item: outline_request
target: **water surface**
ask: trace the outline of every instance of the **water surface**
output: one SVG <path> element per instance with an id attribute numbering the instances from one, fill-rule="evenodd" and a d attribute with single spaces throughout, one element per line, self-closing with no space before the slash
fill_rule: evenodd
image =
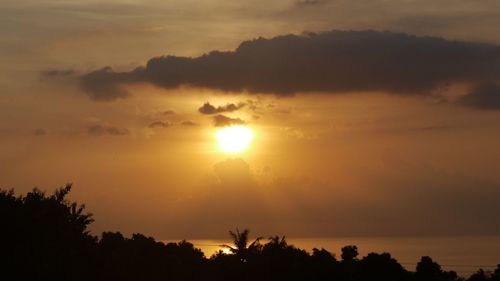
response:
<path id="1" fill-rule="evenodd" d="M 456 271 L 460 276 L 466 276 L 480 268 L 487 270 L 493 270 L 500 261 L 500 236 L 464 236 L 460 237 L 403 237 L 351 238 L 286 238 L 289 243 L 306 250 L 310 252 L 314 248 L 324 248 L 335 254 L 338 259 L 340 258 L 340 249 L 346 245 L 357 245 L 361 257 L 370 252 L 378 252 L 376 253 L 388 252 L 409 270 L 415 270 L 415 266 L 422 256 L 430 256 L 443 267 L 443 269 Z M 188 240 L 198 248 L 202 249 L 207 257 L 222 249 L 221 244 L 230 244 L 231 240 Z"/>

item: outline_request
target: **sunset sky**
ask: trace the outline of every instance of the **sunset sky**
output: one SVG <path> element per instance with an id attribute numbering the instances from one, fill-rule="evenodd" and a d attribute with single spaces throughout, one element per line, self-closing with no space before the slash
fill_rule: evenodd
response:
<path id="1" fill-rule="evenodd" d="M 146 233 L 159 239 L 200 239 L 225 237 L 229 229 L 248 227 L 261 235 L 282 234 L 292 237 L 473 235 L 500 235 L 500 35 L 500 0 L 279 0 L 273 1 L 161 0 L 20 0 L 0 2 L 0 186 L 23 194 L 35 187 L 50 192 L 68 182 L 75 184 L 70 198 L 86 205 L 96 218 L 91 230 L 97 234 L 105 230 Z M 242 150 L 221 148 L 220 130 L 238 126 L 251 134 Z"/>

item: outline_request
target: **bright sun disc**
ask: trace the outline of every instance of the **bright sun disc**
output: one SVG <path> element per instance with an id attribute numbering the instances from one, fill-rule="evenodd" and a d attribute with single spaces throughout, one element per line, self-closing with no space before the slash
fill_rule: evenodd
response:
<path id="1" fill-rule="evenodd" d="M 220 149 L 225 152 L 232 153 L 240 152 L 244 150 L 248 147 L 252 140 L 254 136 L 252 130 L 245 126 L 231 126 L 220 129 L 216 133 L 216 137 Z"/>

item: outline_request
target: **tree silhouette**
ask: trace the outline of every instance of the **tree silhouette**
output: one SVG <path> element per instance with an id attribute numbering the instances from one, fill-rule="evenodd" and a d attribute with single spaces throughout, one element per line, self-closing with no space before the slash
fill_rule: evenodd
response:
<path id="1" fill-rule="evenodd" d="M 419 262 L 416 267 L 416 273 L 415 275 L 417 280 L 426 281 L 443 281 L 456 280 L 458 277 L 455 271 L 451 271 L 447 272 L 442 270 L 440 265 L 432 260 L 433 259 L 427 256 L 423 256 Z"/>
<path id="2" fill-rule="evenodd" d="M 269 242 L 264 246 L 268 247 L 272 247 L 280 249 L 285 249 L 288 245 L 285 236 L 281 236 L 275 235 L 277 236 L 272 236 L 269 238 Z"/>
<path id="3" fill-rule="evenodd" d="M 96 237 L 89 234 L 87 227 L 93 221 L 91 213 L 85 213 L 85 207 L 76 203 L 70 203 L 66 198 L 71 190 L 71 183 L 56 190 L 53 194 L 48 196 L 37 188 L 23 196 L 15 197 L 13 191 L 0 191 L 0 218 L 1 226 L 0 237 L 1 261 L 5 268 L 1 273 L 5 276 L 17 276 L 10 280 L 18 279 L 85 280 L 92 273 L 94 248 Z"/>
<path id="4" fill-rule="evenodd" d="M 411 277 L 406 270 L 388 253 L 376 254 L 378 253 L 370 253 L 359 261 L 356 273 L 357 278 L 355 279 L 360 281 L 367 280 L 383 280 L 390 281 L 407 280 Z"/>
<path id="5" fill-rule="evenodd" d="M 349 246 L 344 246 L 341 250 L 342 265 L 343 279 L 346 280 L 351 281 L 355 280 L 356 268 L 356 264 L 357 260 L 358 252 L 357 246 L 353 245 L 347 245 Z"/>
<path id="6" fill-rule="evenodd" d="M 491 281 L 500 281 L 500 264 L 498 264 L 496 268 L 492 274 L 491 277 Z"/>
<path id="7" fill-rule="evenodd" d="M 250 231 L 248 229 L 244 229 L 241 233 L 237 227 L 236 232 L 228 231 L 233 241 L 234 246 L 227 245 L 225 244 L 221 246 L 227 248 L 231 251 L 230 252 L 234 254 L 238 257 L 241 262 L 247 262 L 249 257 L 259 252 L 262 248 L 260 241 L 263 237 L 256 238 L 253 242 L 249 244 L 249 235 Z"/>
<path id="8" fill-rule="evenodd" d="M 483 269 L 479 269 L 476 273 L 472 274 L 468 279 L 468 281 L 486 281 L 490 280 L 489 276 L 485 273 Z"/>
<path id="9" fill-rule="evenodd" d="M 467 279 L 462 279 L 453 271 L 445 271 L 429 257 L 422 257 L 414 273 L 407 270 L 387 253 L 371 253 L 359 259 L 357 246 L 351 245 L 341 248 L 341 262 L 337 261 L 335 255 L 324 249 L 314 249 L 309 253 L 288 243 L 284 236 L 271 236 L 266 244 L 261 244 L 262 236 L 250 242 L 248 229 L 229 232 L 234 245 L 222 245 L 230 250 L 230 255 L 221 251 L 208 259 L 204 255 L 202 251 L 187 241 L 173 242 L 165 244 L 145 235 L 137 233 L 128 238 L 118 232 L 103 232 L 100 238 L 93 236 L 87 228 L 93 221 L 92 214 L 85 212 L 85 206 L 67 200 L 72 185 L 67 185 L 48 195 L 36 188 L 24 196 L 16 196 L 12 190 L 0 190 L 0 280 L 46 280 L 85 281 L 89 280 L 152 281 L 169 280 L 178 281 L 202 280 L 213 281 L 236 280 L 241 281 L 266 280 L 308 281 L 312 280 L 365 281 L 379 280 L 392 281 L 500 281 L 500 265 L 492 272 L 480 270 L 473 274 Z"/>
<path id="10" fill-rule="evenodd" d="M 325 249 L 321 249 L 313 248 L 312 254 L 310 258 L 310 268 L 314 280 L 342 280 L 341 268 L 341 264 L 337 260 L 334 254 L 331 253 Z"/>
<path id="11" fill-rule="evenodd" d="M 348 262 L 355 261 L 358 255 L 358 251 L 357 246 L 351 245 L 349 245 L 344 247 L 340 250 L 342 251 L 341 257 L 343 261 Z"/>

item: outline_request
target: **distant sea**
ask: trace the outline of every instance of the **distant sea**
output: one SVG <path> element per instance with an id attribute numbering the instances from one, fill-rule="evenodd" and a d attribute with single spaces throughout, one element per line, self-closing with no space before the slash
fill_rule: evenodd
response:
<path id="1" fill-rule="evenodd" d="M 376 253 L 388 252 L 406 268 L 411 271 L 415 270 L 416 265 L 422 256 L 430 256 L 446 270 L 454 270 L 461 276 L 466 277 L 480 268 L 487 270 L 493 270 L 500 261 L 500 236 L 462 236 L 458 237 L 388 237 L 366 238 L 309 238 L 305 239 L 295 238 L 287 238 L 288 243 L 310 252 L 314 248 L 324 248 L 334 254 L 340 259 L 341 248 L 346 245 L 356 245 L 361 257 L 371 252 L 378 252 Z M 231 240 L 187 240 L 203 251 L 207 257 L 222 249 L 221 244 L 231 244 Z"/>

